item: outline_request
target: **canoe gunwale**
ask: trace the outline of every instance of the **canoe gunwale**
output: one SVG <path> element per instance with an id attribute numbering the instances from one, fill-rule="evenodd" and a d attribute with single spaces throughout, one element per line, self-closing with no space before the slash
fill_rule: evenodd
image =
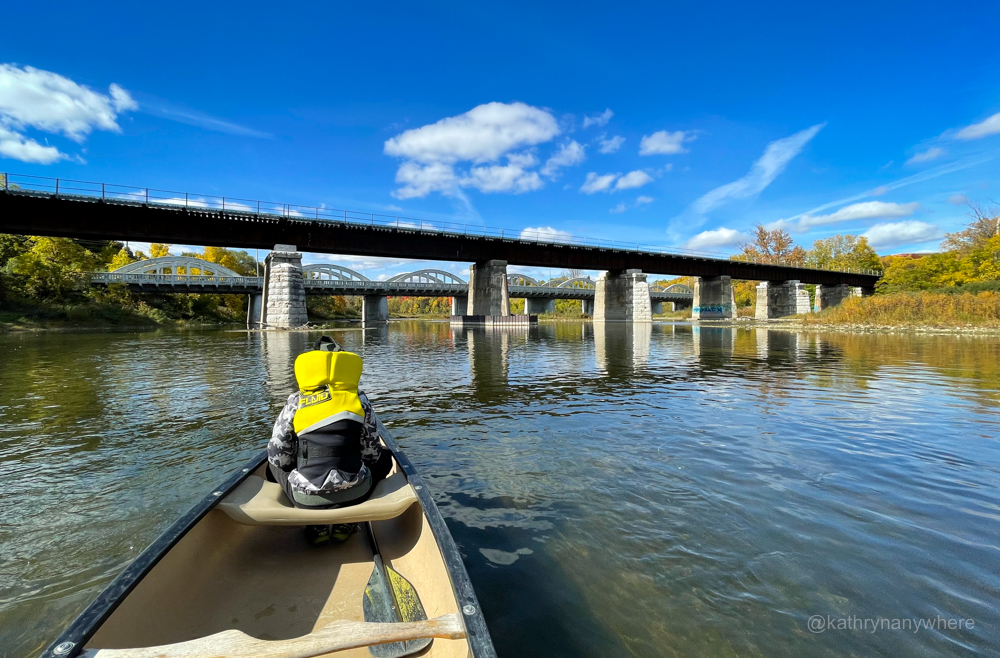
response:
<path id="1" fill-rule="evenodd" d="M 406 475 L 409 482 L 413 487 L 433 534 L 450 576 L 452 588 L 466 625 L 466 639 L 471 649 L 474 658 L 498 658 L 496 654 L 482 610 L 458 548 L 450 531 L 428 488 L 412 463 L 400 449 L 390 432 L 386 429 L 378 415 L 374 414 L 380 436 L 393 453 L 395 459 Z M 465 612 L 471 605 L 472 613 Z"/>
<path id="2" fill-rule="evenodd" d="M 73 658 L 79 655 L 88 641 L 141 581 L 180 540 L 233 490 L 267 461 L 267 450 L 261 450 L 251 460 L 193 506 L 159 536 L 115 577 L 111 582 L 42 653 L 40 658 Z M 453 592 L 466 627 L 466 639 L 472 651 L 473 658 L 496 658 L 496 653 L 483 614 L 460 553 L 441 513 L 423 480 L 378 416 L 374 414 L 380 436 L 393 455 L 414 490 L 432 533 L 449 575 Z"/>
<path id="3" fill-rule="evenodd" d="M 201 499 L 160 535 L 144 550 L 88 605 L 62 634 L 41 654 L 40 658 L 73 658 L 79 655 L 85 645 L 97 630 L 111 615 L 138 584 L 185 535 L 194 526 L 199 522 L 229 493 L 267 460 L 266 450 L 262 450 L 238 471 L 225 480 L 220 487 Z M 67 643 L 73 646 L 60 651 Z"/>

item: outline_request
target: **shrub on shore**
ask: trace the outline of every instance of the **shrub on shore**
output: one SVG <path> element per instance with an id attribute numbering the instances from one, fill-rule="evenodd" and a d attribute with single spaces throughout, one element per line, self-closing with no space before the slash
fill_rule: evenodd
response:
<path id="1" fill-rule="evenodd" d="M 829 324 L 885 326 L 891 325 L 964 326 L 1000 327 L 1000 292 L 988 290 L 976 293 L 967 292 L 962 294 L 929 292 L 899 293 L 847 299 L 839 305 L 804 317 L 805 324 Z"/>

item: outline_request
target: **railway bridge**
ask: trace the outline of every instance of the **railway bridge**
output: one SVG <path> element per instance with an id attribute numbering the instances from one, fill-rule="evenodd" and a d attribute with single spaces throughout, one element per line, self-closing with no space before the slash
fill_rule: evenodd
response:
<path id="1" fill-rule="evenodd" d="M 607 240 L 565 239 L 548 234 L 333 209 L 109 184 L 1 173 L 0 232 L 104 240 L 133 240 L 213 246 L 274 249 L 268 258 L 261 300 L 267 308 L 275 301 L 275 312 L 267 315 L 279 325 L 305 315 L 300 248 L 308 252 L 403 258 L 471 263 L 467 297 L 471 315 L 503 315 L 509 302 L 507 265 L 603 271 L 594 284 L 594 320 L 600 322 L 650 322 L 652 309 L 646 275 L 694 276 L 692 317 L 696 319 L 727 319 L 736 316 L 731 279 L 759 281 L 757 317 L 768 318 L 810 311 L 804 284 L 817 284 L 818 307 L 836 304 L 846 297 L 873 290 L 881 274 L 873 271 L 814 269 L 795 264 L 677 253 L 646 245 Z M 302 310 L 280 311 L 278 301 Z"/>

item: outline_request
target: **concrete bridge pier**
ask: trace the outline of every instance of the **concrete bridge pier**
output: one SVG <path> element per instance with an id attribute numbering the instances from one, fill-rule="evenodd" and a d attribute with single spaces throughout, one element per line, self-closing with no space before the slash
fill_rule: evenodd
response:
<path id="1" fill-rule="evenodd" d="M 651 301 L 651 313 L 654 315 L 658 315 L 663 314 L 664 310 L 664 302 L 660 301 Z"/>
<path id="2" fill-rule="evenodd" d="M 714 277 L 694 277 L 694 285 L 692 305 L 692 319 L 732 319 L 736 317 L 736 307 L 734 293 L 730 276 L 718 276 Z"/>
<path id="3" fill-rule="evenodd" d="M 508 282 L 506 269 L 507 260 L 490 260 L 473 264 L 470 268 L 468 307 L 469 315 L 500 316 L 509 316 L 510 312 Z"/>
<path id="4" fill-rule="evenodd" d="M 389 319 L 388 298 L 386 295 L 364 295 L 362 303 L 362 322 L 363 326 L 371 326 L 387 323 Z"/>
<path id="5" fill-rule="evenodd" d="M 804 285 L 797 280 L 789 280 L 782 282 L 771 282 L 763 281 L 759 283 L 756 290 L 757 298 L 755 313 L 755 318 L 759 320 L 771 319 L 810 313 L 809 297 Z"/>
<path id="6" fill-rule="evenodd" d="M 594 300 L 586 299 L 581 300 L 582 308 L 582 314 L 584 315 L 593 317 L 594 313 Z"/>
<path id="7" fill-rule="evenodd" d="M 844 284 L 831 286 L 816 285 L 814 309 L 818 312 L 826 308 L 838 305 L 845 299 L 849 297 L 858 297 L 862 296 L 862 289 Z"/>
<path id="8" fill-rule="evenodd" d="M 555 299 L 542 299 L 526 298 L 525 313 L 528 315 L 540 315 L 544 313 L 555 314 Z"/>
<path id="9" fill-rule="evenodd" d="M 249 329 L 257 329 L 261 328 L 264 320 L 263 315 L 263 293 L 250 293 L 248 303 L 247 325 Z"/>
<path id="10" fill-rule="evenodd" d="M 264 289 L 262 303 L 264 309 L 263 326 L 278 328 L 292 328 L 302 326 L 308 322 L 304 282 L 302 272 L 302 254 L 296 250 L 296 246 L 277 244 L 265 260 Z"/>
<path id="11" fill-rule="evenodd" d="M 454 296 L 452 299 L 452 304 L 451 315 L 456 316 L 463 316 L 468 314 L 468 296 Z"/>
<path id="12" fill-rule="evenodd" d="M 602 272 L 596 281 L 594 305 L 594 322 L 652 323 L 651 299 L 646 275 L 637 269 Z"/>

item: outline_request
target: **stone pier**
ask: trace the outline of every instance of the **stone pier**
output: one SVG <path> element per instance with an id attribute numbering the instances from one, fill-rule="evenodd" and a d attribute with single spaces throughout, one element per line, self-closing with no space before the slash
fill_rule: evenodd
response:
<path id="1" fill-rule="evenodd" d="M 658 315 L 663 314 L 664 310 L 664 302 L 660 301 L 651 301 L 651 313 L 654 315 Z"/>
<path id="2" fill-rule="evenodd" d="M 468 306 L 468 315 L 497 316 L 510 316 L 509 295 L 506 269 L 507 261 L 501 260 L 491 260 L 483 262 L 476 263 L 470 267 Z"/>
<path id="3" fill-rule="evenodd" d="M 646 275 L 636 268 L 622 271 L 602 272 L 596 282 L 593 322 L 652 323 L 651 300 Z"/>
<path id="4" fill-rule="evenodd" d="M 757 298 L 755 313 L 755 319 L 764 320 L 810 313 L 810 307 L 809 296 L 803 284 L 796 280 L 790 280 L 782 282 L 760 282 L 756 288 Z"/>
<path id="5" fill-rule="evenodd" d="M 845 284 L 830 286 L 817 285 L 815 292 L 815 302 L 814 306 L 816 313 L 826 308 L 839 305 L 843 300 L 849 297 L 858 297 L 862 296 L 862 288 L 849 286 Z"/>
<path id="6" fill-rule="evenodd" d="M 388 297 L 384 295 L 364 295 L 362 305 L 362 322 L 363 326 L 370 326 L 387 323 L 389 319 L 388 301 Z"/>
<path id="7" fill-rule="evenodd" d="M 280 328 L 291 328 L 303 326 L 308 322 L 304 284 L 302 273 L 302 255 L 294 245 L 279 245 L 265 258 L 264 291 L 262 297 L 263 316 L 261 322 L 261 327 Z"/>
<path id="8" fill-rule="evenodd" d="M 734 293 L 730 276 L 719 276 L 715 277 L 694 277 L 694 285 L 692 307 L 692 319 L 732 319 L 736 317 L 736 307 Z"/>
<path id="9" fill-rule="evenodd" d="M 581 300 L 582 308 L 582 314 L 593 317 L 594 313 L 594 300 L 586 299 Z"/>
<path id="10" fill-rule="evenodd" d="M 539 315 L 544 313 L 555 314 L 555 299 L 540 299 L 528 298 L 524 300 L 526 301 L 525 313 L 529 315 Z"/>
<path id="11" fill-rule="evenodd" d="M 468 314 L 468 296 L 456 296 L 452 298 L 452 305 L 451 316 L 463 316 Z"/>

